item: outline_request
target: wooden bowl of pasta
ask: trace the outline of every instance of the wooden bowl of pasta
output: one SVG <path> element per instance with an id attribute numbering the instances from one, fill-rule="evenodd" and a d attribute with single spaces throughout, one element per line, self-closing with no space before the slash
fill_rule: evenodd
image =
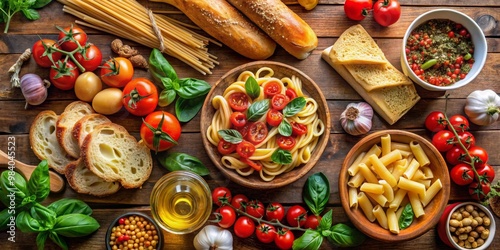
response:
<path id="1" fill-rule="evenodd" d="M 268 61 L 255 61 L 232 69 L 216 82 L 205 100 L 201 113 L 201 131 L 205 150 L 214 164 L 223 174 L 236 183 L 249 188 L 258 189 L 268 189 L 282 187 L 304 176 L 318 161 L 328 142 L 331 124 L 329 110 L 325 99 L 320 89 L 313 80 L 302 72 L 283 63 Z"/>
<path id="2" fill-rule="evenodd" d="M 339 177 L 339 191 L 343 208 L 351 221 L 361 232 L 374 239 L 386 242 L 398 242 L 413 239 L 420 236 L 436 225 L 448 202 L 450 190 L 450 183 L 447 165 L 439 151 L 426 139 L 416 134 L 407 131 L 397 130 L 382 130 L 370 134 L 361 139 L 349 152 L 344 160 Z"/>

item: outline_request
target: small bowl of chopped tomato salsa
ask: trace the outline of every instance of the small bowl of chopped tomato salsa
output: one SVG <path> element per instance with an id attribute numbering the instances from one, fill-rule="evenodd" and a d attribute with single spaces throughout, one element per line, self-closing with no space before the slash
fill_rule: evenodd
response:
<path id="1" fill-rule="evenodd" d="M 450 9 L 437 9 L 425 13 L 416 18 L 409 26 L 404 37 L 403 42 L 401 60 L 403 72 L 408 76 L 416 83 L 428 90 L 437 91 L 443 91 L 450 90 L 462 87 L 471 82 L 480 72 L 486 60 L 487 50 L 487 46 L 485 37 L 482 31 L 475 21 L 468 16 L 460 12 Z"/>

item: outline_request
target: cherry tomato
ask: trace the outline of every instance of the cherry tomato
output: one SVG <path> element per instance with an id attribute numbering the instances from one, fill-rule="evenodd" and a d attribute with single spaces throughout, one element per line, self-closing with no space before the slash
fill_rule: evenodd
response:
<path id="1" fill-rule="evenodd" d="M 474 165 L 477 168 L 479 168 L 486 164 L 488 160 L 488 153 L 481 147 L 477 146 L 473 146 L 468 149 L 469 156 L 470 155 L 475 162 Z M 467 161 L 471 161 L 472 160 L 467 157 L 466 158 Z"/>
<path id="2" fill-rule="evenodd" d="M 285 95 L 290 99 L 288 100 L 292 100 L 297 97 L 297 95 L 295 91 L 296 90 L 290 89 L 292 88 L 287 88 L 285 92 Z"/>
<path id="3" fill-rule="evenodd" d="M 233 153 L 236 149 L 237 145 L 226 141 L 222 139 L 220 139 L 218 145 L 217 149 L 220 154 L 225 155 Z"/>
<path id="4" fill-rule="evenodd" d="M 266 215 L 266 219 L 270 221 L 282 221 L 285 215 L 285 209 L 282 204 L 281 204 L 277 202 L 272 202 L 271 204 L 270 202 L 266 208 L 265 215 Z"/>
<path id="5" fill-rule="evenodd" d="M 213 203 L 219 206 L 223 205 L 222 204 L 222 201 L 226 201 L 226 202 L 230 203 L 232 199 L 232 195 L 230 190 L 228 188 L 224 187 L 216 187 L 212 192 L 212 199 Z"/>
<path id="6" fill-rule="evenodd" d="M 41 39 L 37 41 L 36 41 L 33 46 L 31 52 L 32 50 L 32 56 L 36 63 L 41 67 L 48 68 L 50 67 L 62 57 L 62 53 L 56 51 L 52 48 L 58 48 L 59 46 L 55 40 L 49 39 Z M 49 54 L 51 55 L 49 59 L 49 55 Z M 50 58 L 52 58 L 51 62 Z"/>
<path id="7" fill-rule="evenodd" d="M 265 208 L 262 202 L 257 200 L 253 200 L 249 202 L 246 207 L 246 212 L 250 215 L 257 218 L 261 218 L 264 216 L 265 212 Z"/>
<path id="8" fill-rule="evenodd" d="M 485 181 L 483 180 L 488 180 L 489 183 L 492 183 L 494 178 L 495 178 L 495 171 L 493 167 L 490 164 L 486 163 L 481 167 L 476 169 L 480 179 L 479 180 Z M 478 180 L 477 176 L 476 178 L 476 182 Z"/>
<path id="9" fill-rule="evenodd" d="M 471 148 L 469 147 L 474 146 L 476 141 L 474 136 L 468 131 L 464 131 L 466 132 L 458 132 L 459 138 L 461 142 L 466 148 Z"/>
<path id="10" fill-rule="evenodd" d="M 449 118 L 450 125 L 458 132 L 463 132 L 469 129 L 469 122 L 467 118 L 461 115 L 454 115 Z"/>
<path id="11" fill-rule="evenodd" d="M 446 129 L 447 125 L 447 124 L 444 113 L 440 111 L 433 111 L 426 117 L 425 122 L 425 126 L 429 131 L 433 132 L 437 132 L 441 130 Z"/>
<path id="12" fill-rule="evenodd" d="M 259 161 L 255 161 L 245 158 L 241 158 L 240 160 L 248 165 L 252 168 L 257 171 L 261 171 L 263 167 L 262 163 Z"/>
<path id="13" fill-rule="evenodd" d="M 432 143 L 436 148 L 437 150 L 441 152 L 445 152 L 449 150 L 454 146 L 455 137 L 453 133 L 454 132 L 452 132 L 448 130 L 441 130 L 434 134 L 433 138 L 432 139 Z"/>
<path id="14" fill-rule="evenodd" d="M 248 158 L 253 155 L 253 154 L 255 151 L 255 145 L 250 142 L 246 141 L 243 141 L 237 145 L 236 150 L 236 151 L 240 157 L 244 158 Z"/>
<path id="15" fill-rule="evenodd" d="M 292 149 L 295 145 L 296 144 L 296 140 L 291 136 L 284 136 L 278 135 L 276 139 L 278 146 L 283 149 L 288 150 Z"/>
<path id="16" fill-rule="evenodd" d="M 271 107 L 276 110 L 283 110 L 290 100 L 287 96 L 279 93 L 274 95 L 273 96 L 271 100 Z"/>
<path id="17" fill-rule="evenodd" d="M 321 216 L 317 215 L 308 215 L 306 221 L 304 225 L 304 228 L 309 229 L 316 229 L 318 226 L 321 220 Z"/>
<path id="18" fill-rule="evenodd" d="M 290 123 L 292 127 L 292 135 L 299 136 L 299 135 L 303 135 L 307 133 L 307 127 L 305 125 L 295 122 L 290 122 Z"/>
<path id="19" fill-rule="evenodd" d="M 60 31 L 58 37 L 58 43 L 61 44 L 61 48 L 66 51 L 70 52 L 78 48 L 79 48 L 78 43 L 81 47 L 85 45 L 87 41 L 87 34 L 80 28 L 76 26 L 72 25 L 69 27 L 65 27 L 64 29 L 59 27 L 58 28 Z"/>
<path id="20" fill-rule="evenodd" d="M 248 108 L 249 104 L 248 97 L 245 93 L 241 92 L 236 92 L 231 94 L 230 94 L 228 102 L 231 108 L 235 111 L 244 111 Z"/>
<path id="21" fill-rule="evenodd" d="M 274 109 L 270 109 L 267 113 L 266 120 L 269 125 L 275 127 L 279 126 L 283 119 L 283 114 L 279 111 Z"/>
<path id="22" fill-rule="evenodd" d="M 216 212 L 216 216 L 219 220 L 218 225 L 223 228 L 228 228 L 232 226 L 235 222 L 237 215 L 235 211 L 232 207 L 227 206 L 223 206 L 216 209 L 215 214 Z"/>
<path id="23" fill-rule="evenodd" d="M 241 134 L 243 138 L 247 138 L 246 137 L 248 134 L 249 128 L 251 124 L 252 123 L 247 122 L 244 126 L 240 127 L 236 127 L 235 129 Z"/>
<path id="24" fill-rule="evenodd" d="M 242 194 L 238 194 L 232 197 L 231 205 L 236 209 L 245 209 L 249 201 L 248 197 Z"/>
<path id="25" fill-rule="evenodd" d="M 268 131 L 266 124 L 263 122 L 258 121 L 256 122 L 255 122 L 250 125 L 247 137 L 246 136 L 247 140 L 256 145 L 262 142 L 267 137 Z"/>
<path id="26" fill-rule="evenodd" d="M 93 97 L 92 102 L 92 107 L 96 112 L 100 114 L 109 115 L 114 114 L 121 110 L 123 106 L 122 100 L 123 96 L 122 90 L 117 88 L 107 88 L 100 91 Z M 77 84 L 75 84 L 75 88 L 77 88 Z M 87 73 L 93 73 L 91 72 L 84 72 Z"/>
<path id="27" fill-rule="evenodd" d="M 80 53 L 80 51 L 74 54 L 75 59 L 85 68 L 85 71 L 93 71 L 97 69 L 101 64 L 102 60 L 102 53 L 100 49 L 95 45 L 90 43 L 88 43 L 83 49 Z"/>
<path id="28" fill-rule="evenodd" d="M 454 183 L 458 185 L 467 185 L 471 183 L 474 179 L 474 173 L 470 165 L 465 163 L 458 163 L 460 164 L 454 166 L 450 171 L 450 176 Z"/>
<path id="29" fill-rule="evenodd" d="M 446 152 L 446 156 L 445 157 L 447 162 L 452 165 L 456 165 L 463 162 L 465 159 L 466 154 L 465 152 L 460 146 L 456 145 Z"/>
<path id="30" fill-rule="evenodd" d="M 240 112 L 236 111 L 238 112 L 235 112 L 231 113 L 230 117 L 230 121 L 234 127 L 244 127 L 247 122 L 246 116 L 244 113 Z"/>
<path id="31" fill-rule="evenodd" d="M 240 216 L 236 221 L 234 225 L 234 232 L 238 237 L 243 238 L 247 238 L 251 236 L 254 232 L 255 228 L 255 224 L 253 220 L 246 216 Z"/>
<path id="32" fill-rule="evenodd" d="M 255 233 L 258 240 L 263 243 L 270 243 L 274 241 L 276 236 L 276 231 L 275 227 L 269 224 L 265 223 L 261 223 L 261 224 L 257 226 Z"/>
<path id="33" fill-rule="evenodd" d="M 95 73 L 88 71 L 79 75 L 79 76 L 76 80 L 74 88 L 77 98 L 83 101 L 88 102 L 92 102 L 93 98 L 102 90 L 102 83 L 99 77 Z M 121 102 L 121 97 L 120 100 Z"/>
<path id="34" fill-rule="evenodd" d="M 120 88 L 125 86 L 128 82 L 132 80 L 134 73 L 134 69 L 132 64 L 129 59 L 122 57 L 116 57 L 108 60 L 104 63 L 100 71 L 101 81 L 110 86 Z"/>
<path id="35" fill-rule="evenodd" d="M 276 236 L 275 238 L 275 242 L 276 246 L 280 249 L 291 249 L 293 245 L 293 240 L 294 242 L 295 237 L 292 231 L 285 228 L 283 228 L 278 231 Z"/>
<path id="36" fill-rule="evenodd" d="M 344 4 L 344 11 L 347 17 L 350 19 L 359 21 L 364 19 L 372 8 L 373 4 L 373 0 L 346 0 Z"/>
<path id="37" fill-rule="evenodd" d="M 469 186 L 469 193 L 472 197 L 474 199 L 480 201 L 482 201 L 491 190 L 491 187 L 489 183 L 481 182 L 481 184 L 480 184 L 477 182 L 472 182 Z"/>
<path id="38" fill-rule="evenodd" d="M 393 24 L 398 21 L 401 15 L 401 8 L 399 2 L 395 0 L 379 0 L 374 4 L 373 9 L 373 16 L 376 22 L 383 26 L 389 26 Z"/>
<path id="39" fill-rule="evenodd" d="M 126 85 L 123 90 L 123 104 L 127 111 L 134 115 L 139 116 L 144 116 L 154 111 L 158 104 L 158 93 L 155 84 L 146 78 L 135 78 Z"/>
<path id="40" fill-rule="evenodd" d="M 291 227 L 296 227 L 300 225 L 301 227 L 305 224 L 307 216 L 307 211 L 302 206 L 298 205 L 293 205 L 295 206 L 290 207 L 287 212 L 286 215 L 286 219 L 288 223 Z"/>
<path id="41" fill-rule="evenodd" d="M 181 132 L 181 127 L 179 122 L 175 116 L 167 112 L 163 111 L 156 111 L 147 115 L 142 124 L 140 130 L 140 135 L 142 139 L 151 150 L 157 151 L 164 151 L 168 149 L 177 144 L 178 139 L 180 138 Z"/>
<path id="42" fill-rule="evenodd" d="M 49 73 L 49 77 L 52 84 L 59 89 L 64 90 L 69 90 L 73 88 L 79 75 L 79 71 L 76 66 L 72 61 L 66 61 L 61 60 L 56 62 L 56 65 L 52 66 Z"/>
<path id="43" fill-rule="evenodd" d="M 279 93 L 281 93 L 282 87 L 282 85 L 278 82 L 273 80 L 267 81 L 269 82 L 264 83 L 264 92 L 266 96 L 270 97 L 275 95 Z"/>

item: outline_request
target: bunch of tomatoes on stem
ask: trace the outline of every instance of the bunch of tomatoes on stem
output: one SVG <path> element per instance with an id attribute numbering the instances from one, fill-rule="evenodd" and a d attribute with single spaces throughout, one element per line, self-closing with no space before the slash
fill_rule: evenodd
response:
<path id="1" fill-rule="evenodd" d="M 364 19 L 368 16 L 370 12 L 373 12 L 373 17 L 376 22 L 382 26 L 386 27 L 391 25 L 398 21 L 401 15 L 401 9 L 399 1 L 395 0 L 346 0 L 344 4 L 344 12 L 348 18 L 353 20 L 360 21 Z"/>
<path id="2" fill-rule="evenodd" d="M 242 194 L 237 194 L 233 196 L 228 188 L 224 187 L 217 187 L 212 192 L 212 202 L 218 206 L 214 213 L 216 218 L 213 221 L 223 228 L 229 228 L 233 226 L 235 235 L 241 238 L 247 238 L 253 235 L 262 243 L 273 243 L 280 249 L 291 249 L 295 238 L 293 231 L 304 231 L 307 229 L 317 229 L 322 216 L 308 215 L 306 209 L 300 205 L 294 205 L 286 210 L 284 206 L 277 202 L 272 202 L 265 206 L 260 200 L 251 200 L 246 196 Z"/>

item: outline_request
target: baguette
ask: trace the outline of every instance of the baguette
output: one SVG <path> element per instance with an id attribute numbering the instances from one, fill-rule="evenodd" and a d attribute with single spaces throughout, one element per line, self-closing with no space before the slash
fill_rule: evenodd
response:
<path id="1" fill-rule="evenodd" d="M 75 124 L 78 120 L 88 114 L 94 113 L 94 111 L 88 103 L 80 101 L 76 101 L 71 103 L 66 107 L 64 111 L 59 117 L 56 124 L 56 132 L 57 138 L 59 143 L 70 156 L 74 158 L 80 158 L 80 148 L 78 142 L 73 135 L 72 131 Z"/>
<path id="2" fill-rule="evenodd" d="M 108 182 L 101 178 L 96 175 L 87 168 L 81 158 L 68 164 L 65 170 L 65 175 L 70 186 L 73 189 L 77 192 L 83 194 L 87 194 L 95 196 L 101 197 L 113 194 L 117 192 L 121 187 L 118 182 Z"/>
<path id="3" fill-rule="evenodd" d="M 227 0 L 251 20 L 289 53 L 299 59 L 306 59 L 318 45 L 318 40 L 315 33 L 308 24 L 280 0 Z"/>
<path id="4" fill-rule="evenodd" d="M 77 121 L 73 127 L 72 132 L 73 136 L 76 140 L 77 141 L 79 146 L 81 147 L 85 138 L 90 132 L 94 130 L 94 128 L 100 125 L 108 123 L 111 123 L 111 119 L 110 121 L 106 116 L 100 114 L 94 113 L 86 115 Z"/>

